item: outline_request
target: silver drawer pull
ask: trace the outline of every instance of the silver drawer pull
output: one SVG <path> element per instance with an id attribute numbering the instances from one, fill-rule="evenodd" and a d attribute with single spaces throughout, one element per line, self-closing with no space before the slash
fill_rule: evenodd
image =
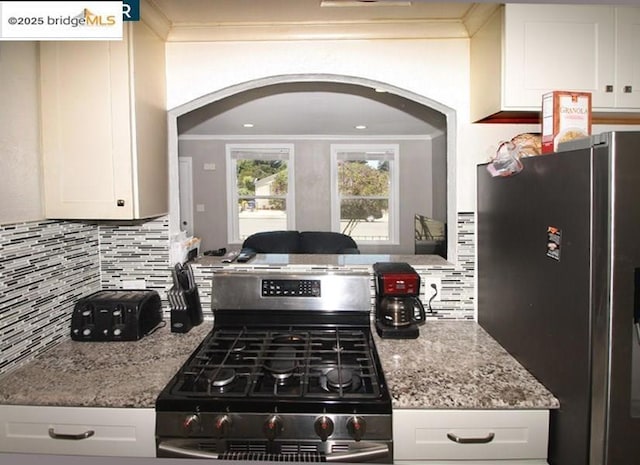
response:
<path id="1" fill-rule="evenodd" d="M 74 434 L 63 434 L 55 432 L 54 428 L 49 428 L 48 432 L 49 436 L 53 439 L 70 440 L 79 440 L 86 439 L 94 435 L 96 433 L 92 430 L 89 430 L 82 433 Z"/>
<path id="2" fill-rule="evenodd" d="M 495 435 L 492 431 L 486 437 L 474 438 L 475 437 L 468 438 L 464 438 L 452 433 L 447 433 L 447 438 L 454 442 L 461 444 L 483 444 L 491 442 L 494 439 Z"/>

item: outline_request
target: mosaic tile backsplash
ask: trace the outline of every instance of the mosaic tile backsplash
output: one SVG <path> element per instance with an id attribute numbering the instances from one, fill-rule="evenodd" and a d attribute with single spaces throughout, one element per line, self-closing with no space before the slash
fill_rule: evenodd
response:
<path id="1" fill-rule="evenodd" d="M 69 337 L 69 322 L 74 303 L 80 296 L 100 290 L 100 275 L 98 251 L 99 232 L 95 225 L 72 222 L 44 221 L 0 226 L 0 374 L 22 365 L 61 340 Z"/>
<path id="2" fill-rule="evenodd" d="M 162 217 L 153 220 L 133 222 L 109 222 L 91 223 L 64 221 L 44 221 L 0 226 L 0 374 L 20 366 L 58 342 L 69 337 L 70 318 L 75 301 L 80 297 L 102 289 L 145 287 L 158 291 L 163 301 L 166 320 L 170 316 L 165 292 L 171 285 L 169 257 L 169 217 Z M 438 313 L 431 318 L 461 320 L 474 319 L 475 227 L 473 213 L 459 213 L 457 225 L 458 235 L 458 265 L 415 267 L 419 274 L 440 277 L 442 285 L 440 300 L 431 306 Z M 215 267 L 194 267 L 205 317 L 211 318 L 211 278 Z M 423 301 L 429 301 L 423 288 L 422 295 Z"/>

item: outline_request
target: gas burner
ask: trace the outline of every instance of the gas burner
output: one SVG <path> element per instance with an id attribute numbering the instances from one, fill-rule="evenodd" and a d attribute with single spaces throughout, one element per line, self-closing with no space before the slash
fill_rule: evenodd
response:
<path id="1" fill-rule="evenodd" d="M 236 341 L 230 350 L 232 353 L 236 353 L 244 351 L 246 349 L 246 345 L 245 342 L 241 341 Z"/>
<path id="2" fill-rule="evenodd" d="M 229 360 L 233 362 L 239 362 L 243 361 L 245 351 L 247 347 L 243 341 L 236 341 L 230 349 L 229 352 Z"/>
<path id="3" fill-rule="evenodd" d="M 236 378 L 236 371 L 231 368 L 221 368 L 215 373 L 214 377 L 210 380 L 211 386 L 220 390 L 224 390 L 224 388 L 232 384 Z"/>
<path id="4" fill-rule="evenodd" d="M 358 391 L 360 389 L 362 382 L 360 377 L 350 369 L 346 368 L 331 368 L 321 377 L 321 385 L 325 390 L 333 392 L 345 391 L 354 392 Z"/>
<path id="5" fill-rule="evenodd" d="M 299 366 L 298 361 L 296 358 L 297 352 L 295 348 L 283 346 L 278 348 L 272 352 L 269 358 L 265 363 L 265 369 L 280 383 L 286 382 L 293 374 Z"/>

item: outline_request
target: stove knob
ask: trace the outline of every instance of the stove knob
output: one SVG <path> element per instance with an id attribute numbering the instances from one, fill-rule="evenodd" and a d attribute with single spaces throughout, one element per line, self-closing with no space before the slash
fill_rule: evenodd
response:
<path id="1" fill-rule="evenodd" d="M 194 433 L 202 431 L 200 418 L 198 414 L 192 414 L 185 417 L 183 421 L 183 426 L 186 431 L 190 433 Z"/>
<path id="2" fill-rule="evenodd" d="M 347 430 L 350 436 L 356 441 L 361 440 L 364 435 L 366 431 L 366 424 L 365 420 L 361 417 L 357 416 L 353 416 L 348 419 L 346 424 Z"/>
<path id="3" fill-rule="evenodd" d="M 228 435 L 232 424 L 231 418 L 227 415 L 218 415 L 214 420 L 214 429 L 218 438 L 224 437 Z"/>
<path id="4" fill-rule="evenodd" d="M 280 417 L 276 415 L 271 415 L 266 421 L 263 426 L 263 430 L 265 435 L 268 440 L 274 440 L 283 430 L 283 426 L 282 421 Z"/>
<path id="5" fill-rule="evenodd" d="M 326 441 L 329 436 L 333 433 L 334 429 L 334 424 L 332 420 L 327 416 L 322 416 L 315 419 L 314 428 L 316 433 L 322 441 Z"/>

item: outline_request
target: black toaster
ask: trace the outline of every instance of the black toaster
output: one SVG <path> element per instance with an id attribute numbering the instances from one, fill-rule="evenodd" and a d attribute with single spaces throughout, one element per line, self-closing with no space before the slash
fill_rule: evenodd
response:
<path id="1" fill-rule="evenodd" d="M 163 318 L 161 300 L 159 295 L 156 291 L 148 290 L 102 290 L 81 298 L 75 305 L 71 320 L 71 339 L 78 341 L 130 341 L 139 340 L 159 325 Z"/>

